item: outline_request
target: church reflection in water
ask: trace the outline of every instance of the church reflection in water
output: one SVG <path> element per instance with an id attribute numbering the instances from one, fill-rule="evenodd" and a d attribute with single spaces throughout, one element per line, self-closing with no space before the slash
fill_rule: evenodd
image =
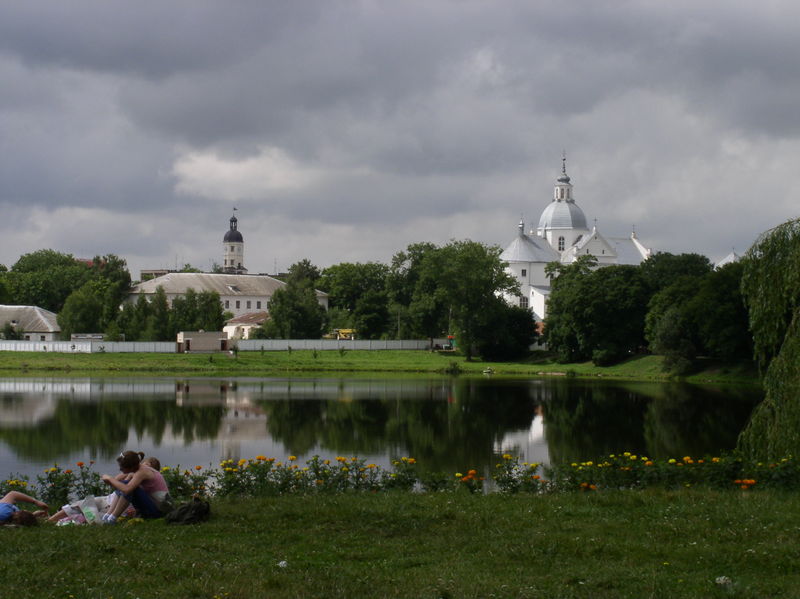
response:
<path id="1" fill-rule="evenodd" d="M 562 380 L 429 377 L 420 378 L 234 378 L 37 379 L 33 378 L 0 379 L 0 476 L 12 472 L 35 472 L 54 463 L 92 458 L 109 469 L 120 450 L 133 447 L 158 456 L 166 465 L 213 464 L 222 459 L 249 458 L 261 454 L 282 459 L 291 454 L 299 457 L 357 455 L 385 464 L 402 455 L 414 456 L 422 468 L 438 472 L 453 472 L 467 468 L 492 469 L 501 453 L 512 453 L 524 461 L 546 463 L 550 460 L 590 459 L 606 452 L 631 451 L 652 456 L 715 453 L 732 447 L 758 396 L 757 392 L 703 389 L 682 385 L 626 385 Z"/>

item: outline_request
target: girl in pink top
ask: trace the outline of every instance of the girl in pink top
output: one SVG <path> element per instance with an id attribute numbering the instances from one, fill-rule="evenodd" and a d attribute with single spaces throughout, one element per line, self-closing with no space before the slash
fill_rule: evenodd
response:
<path id="1" fill-rule="evenodd" d="M 117 500 L 110 512 L 103 517 L 103 522 L 109 524 L 115 523 L 118 516 L 122 514 L 129 504 L 135 507 L 139 516 L 145 518 L 158 518 L 163 516 L 172 508 L 167 485 L 161 473 L 147 465 L 141 463 L 144 457 L 143 452 L 124 451 L 117 459 L 121 472 L 127 476 L 122 479 L 108 475 L 103 475 L 102 480 L 113 487 L 118 496 Z"/>

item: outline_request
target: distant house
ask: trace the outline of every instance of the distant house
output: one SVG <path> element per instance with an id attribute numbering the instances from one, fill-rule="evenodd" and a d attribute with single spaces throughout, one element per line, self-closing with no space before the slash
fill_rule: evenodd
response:
<path id="1" fill-rule="evenodd" d="M 267 275 L 224 274 L 208 273 L 180 273 L 172 272 L 135 285 L 128 296 L 128 302 L 135 302 L 141 293 L 150 301 L 159 286 L 163 288 L 170 305 L 175 298 L 184 296 L 188 290 L 192 289 L 196 292 L 215 292 L 219 294 L 223 310 L 230 312 L 236 317 L 255 312 L 266 311 L 269 301 L 276 290 L 281 288 L 287 284 Z M 326 309 L 328 308 L 328 295 L 320 290 L 316 292 L 318 303 Z"/>
<path id="2" fill-rule="evenodd" d="M 229 339 L 248 339 L 253 328 L 261 327 L 269 318 L 267 311 L 258 311 L 245 314 L 241 316 L 230 319 L 225 324 L 223 331 L 227 333 Z"/>
<path id="3" fill-rule="evenodd" d="M 54 341 L 59 339 L 61 330 L 57 322 L 57 314 L 35 306 L 18 306 L 0 305 L 0 329 L 8 323 L 17 331 L 22 331 L 22 339 L 33 341 Z"/>

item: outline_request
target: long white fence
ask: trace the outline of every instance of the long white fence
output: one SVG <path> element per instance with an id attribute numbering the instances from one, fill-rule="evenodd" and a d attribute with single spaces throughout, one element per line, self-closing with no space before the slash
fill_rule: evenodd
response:
<path id="1" fill-rule="evenodd" d="M 235 345 L 241 351 L 284 351 L 289 349 L 296 350 L 338 350 L 342 348 L 350 350 L 422 350 L 430 348 L 430 340 L 346 340 L 324 339 L 311 340 L 307 339 L 249 339 L 245 340 L 229 340 L 229 346 Z"/>
<path id="2" fill-rule="evenodd" d="M 424 350 L 432 348 L 429 340 L 377 340 L 285 339 L 254 340 L 229 340 L 229 347 L 236 347 L 240 351 L 260 351 L 317 350 L 321 351 L 346 349 L 351 350 Z M 177 353 L 177 344 L 173 342 L 122 342 L 78 340 L 74 341 L 47 341 L 43 342 L 0 340 L 0 351 L 79 353 Z M 434 339 L 434 347 L 446 345 L 447 339 Z"/>
<path id="3" fill-rule="evenodd" d="M 176 342 L 130 342 L 88 341 L 79 340 L 71 341 L 22 341 L 0 340 L 0 351 L 39 352 L 74 353 L 177 353 Z"/>

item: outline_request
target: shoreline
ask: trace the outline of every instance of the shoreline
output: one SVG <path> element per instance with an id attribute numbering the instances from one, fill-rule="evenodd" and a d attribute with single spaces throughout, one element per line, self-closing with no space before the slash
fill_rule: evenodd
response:
<path id="1" fill-rule="evenodd" d="M 485 362 L 481 360 L 466 361 L 462 356 L 426 351 L 409 350 L 351 351 L 344 352 L 330 351 L 294 350 L 288 351 L 195 354 L 48 354 L 28 352 L 0 352 L 0 376 L 29 376 L 61 374 L 67 376 L 246 376 L 311 376 L 340 374 L 350 376 L 373 375 L 479 375 L 497 378 L 514 377 L 553 377 L 652 382 L 682 382 L 696 384 L 731 384 L 760 386 L 761 381 L 753 364 L 727 365 L 712 361 L 704 361 L 702 370 L 685 377 L 675 377 L 661 371 L 662 357 L 650 355 L 635 356 L 619 364 L 606 367 L 596 367 L 591 362 L 566 364 L 540 359 L 518 362 Z"/>

